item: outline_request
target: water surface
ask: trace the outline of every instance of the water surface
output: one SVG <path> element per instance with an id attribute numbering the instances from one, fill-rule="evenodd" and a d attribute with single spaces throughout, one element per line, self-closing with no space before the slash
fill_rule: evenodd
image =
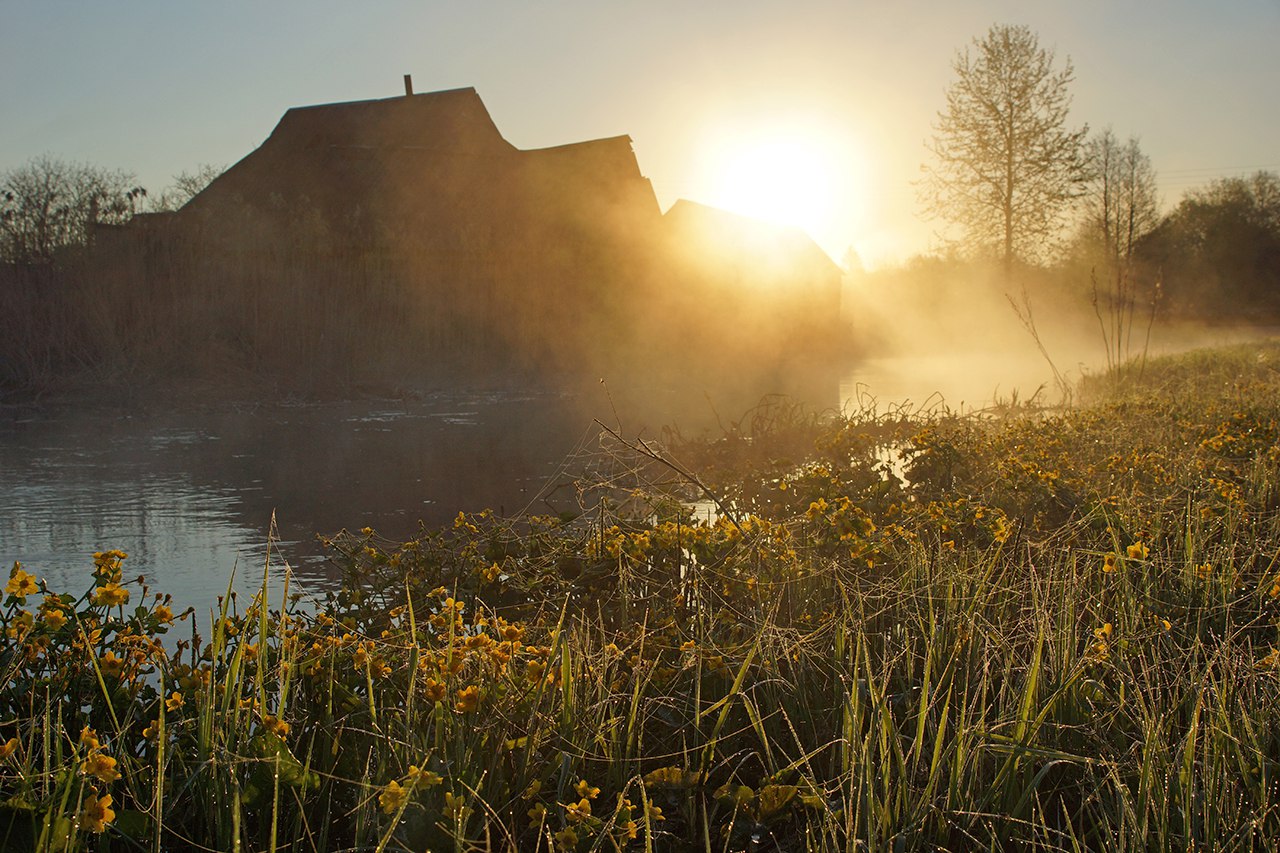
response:
<path id="1" fill-rule="evenodd" d="M 424 525 L 434 528 L 449 524 L 460 510 L 552 513 L 575 508 L 573 490 L 564 487 L 586 457 L 600 448 L 601 420 L 629 436 L 655 438 L 663 425 L 676 424 L 687 435 L 732 419 L 742 402 L 712 404 L 701 394 L 677 398 L 660 393 L 620 401 L 601 389 L 573 394 L 515 393 L 436 394 L 412 400 L 232 404 L 180 407 L 92 404 L 0 407 L 0 566 L 18 560 L 57 591 L 80 593 L 89 587 L 93 552 L 113 548 L 127 552 L 126 575 L 146 577 L 154 589 L 173 594 L 179 606 L 213 607 L 235 574 L 234 588 L 242 595 L 257 589 L 269 564 L 273 599 L 279 601 L 285 565 L 292 571 L 291 589 L 316 598 L 335 586 L 336 574 L 316 536 L 367 527 L 395 541 L 410 538 Z M 268 560 L 268 543 L 273 517 L 278 535 Z"/>

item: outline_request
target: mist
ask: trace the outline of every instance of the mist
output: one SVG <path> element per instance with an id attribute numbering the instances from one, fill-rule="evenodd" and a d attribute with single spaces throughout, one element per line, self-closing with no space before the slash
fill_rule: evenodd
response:
<path id="1" fill-rule="evenodd" d="M 923 256 L 872 272 L 856 271 L 845 275 L 842 308 L 859 355 L 840 390 L 841 400 L 886 405 L 944 405 L 956 411 L 981 409 L 1000 404 L 1035 402 L 1053 406 L 1071 401 L 1082 378 L 1105 375 L 1111 359 L 1135 363 L 1139 368 L 1143 359 L 1197 348 L 1264 339 L 1275 334 L 1277 326 L 1244 321 L 1234 314 L 1201 319 L 1149 301 L 1129 307 L 1120 326 L 1118 345 L 1114 317 L 1103 292 L 1096 303 L 1090 270 L 1066 263 L 1051 267 L 1021 269 L 1009 280 L 998 263 Z"/>

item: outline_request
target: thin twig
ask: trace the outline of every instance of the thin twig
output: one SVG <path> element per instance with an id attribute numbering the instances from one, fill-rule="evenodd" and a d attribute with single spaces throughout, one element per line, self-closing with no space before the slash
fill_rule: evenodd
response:
<path id="1" fill-rule="evenodd" d="M 639 440 L 632 442 L 626 440 L 615 430 L 596 419 L 595 423 L 621 444 L 634 452 L 659 463 L 665 466 L 700 490 L 704 496 L 713 502 L 721 514 L 729 520 L 739 532 L 745 535 L 746 531 L 741 527 L 733 513 L 723 502 L 697 475 L 675 462 L 667 458 L 644 442 Z"/>

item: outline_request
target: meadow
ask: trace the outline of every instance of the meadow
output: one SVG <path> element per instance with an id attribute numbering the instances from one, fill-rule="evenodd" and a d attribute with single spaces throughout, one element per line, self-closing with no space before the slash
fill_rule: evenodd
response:
<path id="1" fill-rule="evenodd" d="M 580 514 L 506 519 L 489 512 L 461 513 L 452 526 L 393 543 L 365 528 L 328 539 L 345 584 L 323 607 L 227 595 L 203 612 L 177 613 L 113 550 L 86 557 L 85 591 L 47 590 L 36 566 L 13 566 L 0 615 L 0 844 L 4 849 L 193 851 L 482 850 L 1269 850 L 1280 830 L 1280 343 L 1196 352 L 1123 366 L 1084 382 L 1070 408 L 1011 405 L 975 414 L 871 405 L 833 417 L 774 402 L 714 441 L 629 442 L 610 434 L 580 484 Z"/>

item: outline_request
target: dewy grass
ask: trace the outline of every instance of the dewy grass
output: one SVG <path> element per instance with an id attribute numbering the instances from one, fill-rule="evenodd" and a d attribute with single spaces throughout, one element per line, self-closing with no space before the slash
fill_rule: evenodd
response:
<path id="1" fill-rule="evenodd" d="M 126 554 L 96 553 L 83 595 L 47 589 L 34 570 L 14 566 L 0 608 L 0 837 L 6 849 L 279 850 L 1072 850 L 1263 849 L 1280 833 L 1280 393 L 1275 346 L 1225 352 L 1222 371 L 1210 353 L 1148 363 L 1142 384 L 1071 410 L 960 418 L 943 411 L 773 423 L 777 430 L 678 448 L 683 463 L 735 518 L 693 518 L 687 477 L 673 484 L 656 448 L 612 447 L 578 517 L 503 519 L 487 512 L 460 515 L 453 527 L 394 544 L 365 529 L 330 540 L 347 582 L 323 609 L 303 610 L 260 594 L 242 611 L 229 593 L 202 623 L 126 577 Z M 900 448 L 899 467 L 885 466 L 881 447 Z"/>

